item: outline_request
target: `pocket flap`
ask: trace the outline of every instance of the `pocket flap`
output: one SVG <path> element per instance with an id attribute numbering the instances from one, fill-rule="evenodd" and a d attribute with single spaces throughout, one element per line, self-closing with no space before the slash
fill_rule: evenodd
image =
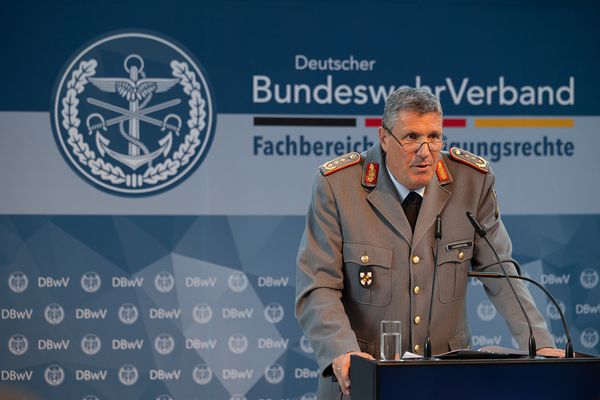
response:
<path id="1" fill-rule="evenodd" d="M 392 257 L 393 251 L 390 249 L 370 244 L 350 242 L 346 242 L 343 246 L 343 256 L 344 262 L 350 262 L 362 265 L 374 265 L 381 266 L 385 268 L 391 268 Z"/>
<path id="2" fill-rule="evenodd" d="M 472 237 L 461 240 L 454 240 L 439 244 L 438 265 L 448 262 L 455 262 L 459 263 L 471 259 L 473 255 L 474 241 Z M 435 246 L 433 246 L 433 250 L 435 253 Z"/>

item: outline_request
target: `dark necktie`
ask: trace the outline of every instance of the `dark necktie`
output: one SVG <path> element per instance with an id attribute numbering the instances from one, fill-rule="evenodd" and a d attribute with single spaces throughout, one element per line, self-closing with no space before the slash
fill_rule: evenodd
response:
<path id="1" fill-rule="evenodd" d="M 403 208 L 406 216 L 413 232 L 415 228 L 416 222 L 419 212 L 422 200 L 422 198 L 417 192 L 411 191 L 404 200 L 402 204 L 402 208 Z"/>

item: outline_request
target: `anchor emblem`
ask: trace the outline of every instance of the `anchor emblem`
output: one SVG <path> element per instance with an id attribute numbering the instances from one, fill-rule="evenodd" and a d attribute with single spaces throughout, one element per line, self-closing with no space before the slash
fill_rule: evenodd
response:
<path id="1" fill-rule="evenodd" d="M 166 92 L 180 81 L 176 78 L 147 78 L 144 69 L 144 63 L 143 58 L 136 54 L 131 54 L 123 61 L 124 70 L 129 74 L 128 78 L 111 77 L 105 78 L 89 77 L 89 82 L 101 91 L 109 93 L 117 93 L 129 103 L 128 109 L 123 108 L 94 98 L 87 98 L 87 103 L 119 115 L 107 120 L 100 113 L 96 112 L 89 115 L 86 120 L 86 125 L 90 136 L 95 132 L 96 146 L 102 157 L 106 154 L 125 165 L 134 171 L 143 165 L 152 166 L 152 161 L 161 155 L 167 157 L 171 149 L 173 141 L 173 133 L 178 136 L 182 125 L 181 118 L 175 114 L 168 114 L 162 121 L 149 115 L 151 114 L 178 105 L 182 100 L 175 99 L 152 106 L 148 106 L 154 94 Z M 160 127 L 162 131 L 168 130 L 167 134 L 158 140 L 159 148 L 151 152 L 148 148 L 140 139 L 140 121 Z M 128 142 L 128 153 L 124 154 L 110 148 L 110 140 L 101 134 L 100 130 L 107 132 L 107 127 L 118 124 L 119 134 Z M 124 130 L 127 122 L 128 130 Z"/>
<path id="2" fill-rule="evenodd" d="M 53 109 L 51 115 L 54 137 L 63 157 L 73 170 L 87 182 L 108 193 L 129 196 L 148 196 L 170 189 L 187 179 L 198 168 L 209 150 L 215 132 L 216 112 L 208 79 L 200 64 L 177 44 L 159 35 L 146 32 L 119 32 L 102 37 L 74 56 L 61 73 L 53 95 Z"/>

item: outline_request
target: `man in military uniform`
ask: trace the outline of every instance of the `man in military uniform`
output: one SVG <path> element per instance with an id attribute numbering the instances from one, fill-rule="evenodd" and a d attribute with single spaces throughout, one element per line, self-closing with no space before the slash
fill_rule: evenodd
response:
<path id="1" fill-rule="evenodd" d="M 350 153 L 322 165 L 315 181 L 305 229 L 297 258 L 296 316 L 315 351 L 322 374 L 319 381 L 318 399 L 337 399 L 350 394 L 350 355 L 354 354 L 369 358 L 378 357 L 380 320 L 402 320 L 402 350 L 422 354 L 427 332 L 435 250 L 434 225 L 437 215 L 442 217 L 443 235 L 439 248 L 437 274 L 431 319 L 431 336 L 433 355 L 467 347 L 470 341 L 465 304 L 468 267 L 477 270 L 494 263 L 496 259 L 487 244 L 477 236 L 465 213 L 469 210 L 488 231 L 488 237 L 503 260 L 510 259 L 512 244 L 499 215 L 494 188 L 495 179 L 485 159 L 455 148 L 443 153 L 442 110 L 438 98 L 423 89 L 403 88 L 392 93 L 386 101 L 382 126 L 378 131 L 379 142 L 362 154 Z M 511 332 L 522 348 L 527 348 L 530 330 L 506 281 L 488 279 L 484 283 L 487 294 L 508 323 Z M 514 284 L 533 326 L 534 335 L 541 353 L 552 355 L 557 353 L 546 325 L 526 288 L 516 280 Z M 485 270 L 491 272 L 502 272 L 497 264 Z M 510 273 L 516 273 L 514 265 L 504 264 Z M 336 376 L 338 383 L 332 381 L 331 374 Z"/>

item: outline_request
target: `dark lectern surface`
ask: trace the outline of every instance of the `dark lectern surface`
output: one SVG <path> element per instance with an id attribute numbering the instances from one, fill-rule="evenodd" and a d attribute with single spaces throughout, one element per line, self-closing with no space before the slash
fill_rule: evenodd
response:
<path id="1" fill-rule="evenodd" d="M 600 358 L 559 359 L 461 360 L 414 360 L 387 362 L 367 360 L 353 355 L 351 367 L 352 398 L 357 400 L 415 398 L 424 400 L 433 399 L 459 399 L 463 400 L 478 399 L 494 400 L 517 399 L 582 399 L 600 400 Z"/>

